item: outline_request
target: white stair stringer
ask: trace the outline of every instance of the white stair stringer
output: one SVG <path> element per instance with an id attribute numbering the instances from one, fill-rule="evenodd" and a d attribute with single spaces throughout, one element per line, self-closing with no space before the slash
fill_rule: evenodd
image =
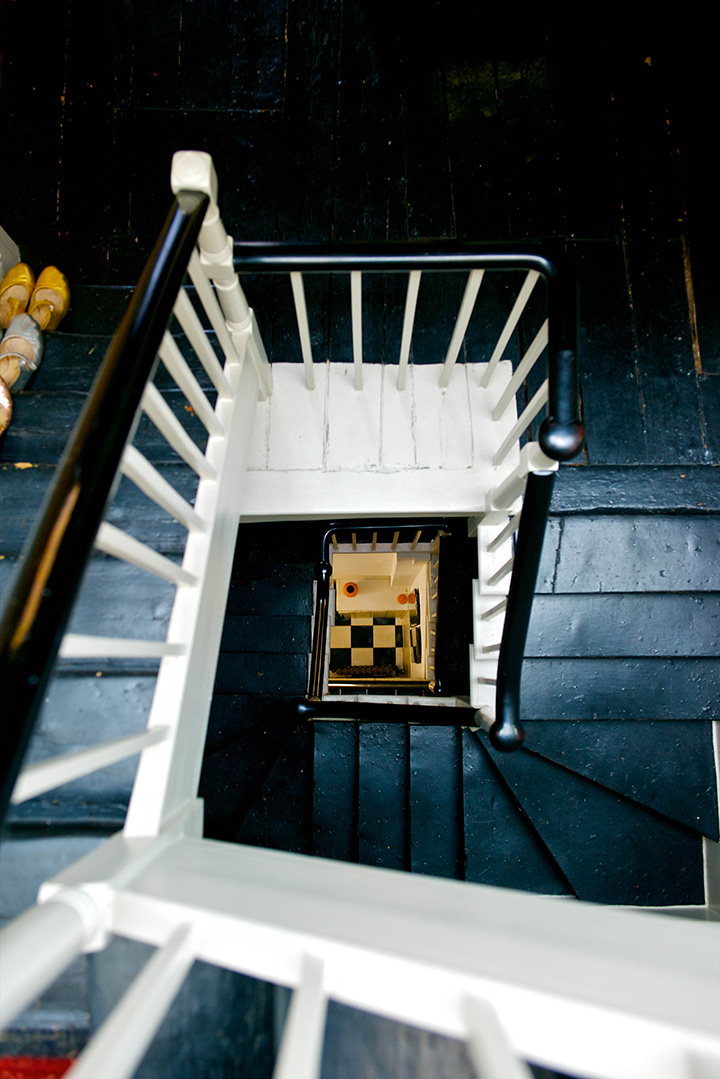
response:
<path id="1" fill-rule="evenodd" d="M 512 533 L 497 546 L 493 543 L 515 514 L 508 512 L 493 511 L 486 514 L 477 526 L 478 578 L 473 583 L 473 642 L 470 647 L 470 702 L 473 708 L 480 710 L 487 721 L 492 722 L 495 718 L 495 697 L 497 665 L 506 611 L 501 606 L 507 598 L 511 576 L 509 572 L 497 580 L 492 580 L 513 557 L 513 538 Z M 489 612 L 499 607 L 497 613 L 488 616 Z"/>

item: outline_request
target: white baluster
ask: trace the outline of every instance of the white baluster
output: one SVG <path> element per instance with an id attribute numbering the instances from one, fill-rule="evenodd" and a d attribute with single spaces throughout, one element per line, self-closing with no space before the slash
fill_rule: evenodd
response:
<path id="1" fill-rule="evenodd" d="M 182 925 L 175 931 L 166 944 L 157 950 L 83 1051 L 66 1075 L 72 1079 L 130 1079 L 143 1056 L 185 979 L 194 959 L 190 926 Z"/>
<path id="2" fill-rule="evenodd" d="M 529 271 L 519 294 L 496 345 L 480 384 L 483 387 L 487 387 L 498 363 L 501 359 L 508 343 L 540 275 L 537 271 Z"/>
<path id="3" fill-rule="evenodd" d="M 497 451 L 493 459 L 493 465 L 497 466 L 502 462 L 509 451 L 538 413 L 547 402 L 549 385 L 547 378 L 523 412 Z"/>
<path id="4" fill-rule="evenodd" d="M 397 385 L 400 390 L 405 389 L 410 348 L 419 288 L 421 277 L 421 271 L 411 271 L 409 276 L 402 334 Z"/>
<path id="5" fill-rule="evenodd" d="M 220 395 L 227 398 L 232 397 L 232 390 L 224 374 L 220 363 L 212 348 L 199 318 L 185 290 L 181 288 L 174 309 L 174 313 L 178 320 L 203 367 Z"/>
<path id="6" fill-rule="evenodd" d="M 324 964 L 320 959 L 306 955 L 302 961 L 299 986 L 294 990 L 273 1077 L 275 1079 L 315 1079 L 319 1076 L 327 1003 L 327 999 L 324 987 Z"/>
<path id="7" fill-rule="evenodd" d="M 23 769 L 16 782 L 11 799 L 13 804 L 18 804 L 103 768 L 138 754 L 148 746 L 162 741 L 167 735 L 166 728 L 154 728 L 106 742 L 84 750 L 60 755 L 38 762 Z"/>
<path id="8" fill-rule="evenodd" d="M 510 402 L 548 344 L 548 320 L 546 320 L 541 327 L 533 341 L 494 408 L 492 414 L 492 419 L 496 421 L 501 417 Z"/>
<path id="9" fill-rule="evenodd" d="M 305 369 L 306 385 L 308 390 L 315 390 L 315 381 L 312 356 L 312 350 L 302 274 L 293 271 L 290 275 L 302 354 Z"/>
<path id="10" fill-rule="evenodd" d="M 158 352 L 163 363 L 210 435 L 221 435 L 223 431 L 222 427 L 206 396 L 198 383 L 175 342 L 170 334 L 166 332 Z"/>
<path id="11" fill-rule="evenodd" d="M 141 402 L 142 409 L 175 451 L 195 472 L 200 478 L 216 479 L 216 473 L 202 453 L 188 435 L 154 384 L 149 382 L 145 388 Z"/>
<path id="12" fill-rule="evenodd" d="M 206 524 L 190 505 L 134 446 L 127 445 L 120 463 L 120 471 L 151 499 L 190 531 L 201 532 L 206 530 Z"/>
<path id="13" fill-rule="evenodd" d="M 97 549 L 136 566 L 177 585 L 196 585 L 197 578 L 163 555 L 158 554 L 155 550 L 107 522 L 103 522 L 100 526 L 94 543 Z"/>
<path id="14" fill-rule="evenodd" d="M 444 388 L 448 385 L 467 329 L 484 273 L 484 270 L 472 270 L 469 276 L 446 358 L 444 362 L 439 385 Z"/>
<path id="15" fill-rule="evenodd" d="M 355 379 L 355 390 L 363 390 L 363 374 L 362 369 L 363 357 L 362 334 L 362 274 L 358 271 L 352 271 L 351 276 L 351 304 L 352 322 L 353 356 Z"/>

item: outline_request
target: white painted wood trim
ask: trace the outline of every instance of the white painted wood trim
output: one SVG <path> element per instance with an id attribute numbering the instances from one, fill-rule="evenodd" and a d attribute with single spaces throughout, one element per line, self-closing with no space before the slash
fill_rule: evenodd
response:
<path id="1" fill-rule="evenodd" d="M 185 396 L 191 406 L 210 435 L 222 435 L 222 428 L 206 396 L 195 378 L 171 335 L 167 331 L 161 344 L 158 353 L 167 370 Z"/>
<path id="2" fill-rule="evenodd" d="M 0 932 L 0 952 L 2 956 L 2 976 L 0 980 L 0 1029 L 6 1029 L 23 1009 L 32 1003 L 47 986 L 53 982 L 81 952 L 86 938 L 86 925 L 79 911 L 64 902 L 49 902 L 32 907 Z"/>
<path id="3" fill-rule="evenodd" d="M 149 382 L 145 388 L 140 406 L 172 448 L 198 476 L 210 479 L 216 478 L 215 472 L 207 462 L 205 457 L 188 435 L 154 384 Z"/>
<path id="4" fill-rule="evenodd" d="M 514 331 L 540 275 L 537 271 L 529 271 L 515 303 L 511 311 L 504 328 L 500 336 L 481 380 L 481 386 L 487 387 L 491 379 L 497 364 L 502 358 L 506 347 Z"/>
<path id="5" fill-rule="evenodd" d="M 120 464 L 120 471 L 153 501 L 173 517 L 189 531 L 202 532 L 206 530 L 207 524 L 185 500 L 134 445 L 126 445 Z"/>
<path id="6" fill-rule="evenodd" d="M 186 291 L 181 287 L 174 308 L 174 313 L 178 320 L 203 367 L 219 394 L 225 397 L 231 397 L 231 388 L 224 374 L 220 363 L 211 346 L 201 322 L 194 308 Z"/>
<path id="7" fill-rule="evenodd" d="M 501 417 L 512 400 L 521 385 L 548 344 L 548 320 L 545 320 L 537 334 L 514 373 L 511 379 L 494 408 L 492 414 L 492 418 L 495 422 Z"/>
<path id="8" fill-rule="evenodd" d="M 260 386 L 255 365 L 244 362 L 231 373 L 226 366 L 226 374 L 232 380 L 234 399 L 218 399 L 219 426 L 228 433 L 224 438 L 210 438 L 206 456 L 218 475 L 217 481 L 200 480 L 195 503 L 198 514 L 210 523 L 207 533 L 189 533 L 182 568 L 198 582 L 198 588 L 177 591 L 168 629 L 168 640 L 188 641 L 188 649 L 185 655 L 164 657 L 161 662 L 148 726 L 169 726 L 169 737 L 163 743 L 146 749 L 141 756 L 125 824 L 126 836 L 158 835 L 166 822 L 196 798 L 224 616 L 224 607 L 234 555 L 244 482 L 244 470 Z"/>
<path id="9" fill-rule="evenodd" d="M 397 385 L 398 390 L 404 390 L 406 385 L 407 370 L 415 316 L 419 289 L 422 272 L 416 270 L 410 272 L 408 282 L 400 352 Z"/>
<path id="10" fill-rule="evenodd" d="M 362 273 L 358 271 L 351 271 L 351 311 L 353 354 L 355 389 L 359 391 L 363 389 L 363 346 L 362 323 Z"/>
<path id="11" fill-rule="evenodd" d="M 451 340 L 442 370 L 439 384 L 442 389 L 448 386 L 470 319 L 484 274 L 484 270 L 472 270 L 469 275 Z"/>
<path id="12" fill-rule="evenodd" d="M 190 573 L 165 556 L 158 554 L 155 550 L 107 522 L 102 522 L 98 530 L 94 546 L 105 553 L 137 566 L 176 585 L 187 585 L 192 586 L 197 584 L 197 577 Z"/>
<path id="13" fill-rule="evenodd" d="M 542 408 L 548 402 L 549 383 L 546 379 L 531 400 L 499 448 L 493 459 L 493 465 L 497 466 L 502 463 L 509 451 Z"/>
<path id="14" fill-rule="evenodd" d="M 160 742 L 168 734 L 164 728 L 153 728 L 94 746 L 84 750 L 55 756 L 26 767 L 19 775 L 14 788 L 11 800 L 13 804 L 18 804 L 79 778 L 140 753 L 147 746 Z"/>
<path id="15" fill-rule="evenodd" d="M 113 931 L 155 943 L 176 925 L 192 921 L 199 944 L 198 958 L 284 985 L 297 986 L 303 956 L 311 954 L 324 963 L 327 998 L 454 1037 L 467 1036 L 466 997 L 491 1001 L 516 1055 L 560 1071 L 608 1079 L 665 1076 L 664 1062 L 686 1052 L 718 1056 L 720 928 L 719 924 L 609 908 L 578 901 L 567 903 L 526 893 L 203 840 L 182 840 L 162 849 L 152 863 L 119 886 L 111 911 Z"/>
<path id="16" fill-rule="evenodd" d="M 469 1056 L 479 1079 L 532 1079 L 532 1074 L 526 1064 L 516 1056 L 493 1008 L 488 1002 L 468 997 L 464 1005 L 468 1029 L 467 1043 Z"/>
<path id="17" fill-rule="evenodd" d="M 197 291 L 198 296 L 216 334 L 226 360 L 230 365 L 239 363 L 240 359 L 229 331 L 220 305 L 196 250 L 189 260 L 188 272 L 191 280 Z"/>
<path id="18" fill-rule="evenodd" d="M 167 942 L 159 947 L 67 1073 L 73 1079 L 130 1079 L 142 1058 L 183 983 L 194 960 L 191 926 L 183 925 L 176 928 Z"/>
<path id="19" fill-rule="evenodd" d="M 292 272 L 290 276 L 302 353 L 305 370 L 306 384 L 307 389 L 311 391 L 315 389 L 315 380 L 313 366 L 312 350 L 303 281 L 302 274 L 298 272 Z"/>
<path id="20" fill-rule="evenodd" d="M 302 958 L 298 985 L 293 994 L 272 1079 L 319 1079 L 327 1004 L 323 978 L 324 967 L 321 960 L 309 955 Z"/>
<path id="21" fill-rule="evenodd" d="M 166 655 L 182 655 L 186 649 L 186 644 L 161 640 L 154 640 L 100 636 L 72 633 L 66 633 L 62 640 L 59 651 L 60 658 L 68 659 L 104 657 L 109 658 L 161 658 Z"/>

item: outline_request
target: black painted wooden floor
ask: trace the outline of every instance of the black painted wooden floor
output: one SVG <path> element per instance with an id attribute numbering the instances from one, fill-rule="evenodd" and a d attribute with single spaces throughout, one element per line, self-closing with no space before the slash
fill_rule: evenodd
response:
<path id="1" fill-rule="evenodd" d="M 712 155 L 702 103 L 713 98 L 712 75 L 681 28 L 630 31 L 598 26 L 580 48 L 574 26 L 538 13 L 518 28 L 517 19 L 432 0 L 413 5 L 321 0 L 273 0 L 262 5 L 174 0 L 105 4 L 102 20 L 89 0 L 49 8 L 40 41 L 33 31 L 33 8 L 12 2 L 1 6 L 3 59 L 0 137 L 21 167 L 4 172 L 3 224 L 35 267 L 57 261 L 76 285 L 133 285 L 168 203 L 168 170 L 172 151 L 185 147 L 209 150 L 217 163 L 224 218 L 236 239 L 561 239 L 576 259 L 581 289 L 583 388 L 591 463 L 719 463 L 720 363 L 715 254 L 718 218 Z"/>
<path id="2" fill-rule="evenodd" d="M 320 726 L 315 736 L 295 725 L 284 707 L 304 686 L 311 539 L 301 526 L 276 568 L 243 555 L 262 548 L 243 530 L 202 782 L 212 834 L 368 862 L 390 857 L 400 867 L 620 902 L 696 902 L 699 897 L 699 836 L 716 826 L 708 732 L 718 713 L 718 597 L 720 593 L 720 368 L 715 174 L 702 103 L 713 99 L 712 73 L 676 26 L 663 36 L 654 27 L 623 38 L 596 26 L 591 44 L 540 14 L 523 26 L 431 0 L 406 6 L 327 0 L 272 0 L 262 5 L 174 0 L 98 5 L 77 0 L 44 8 L 42 36 L 32 6 L 0 2 L 2 62 L 0 138 L 22 167 L 3 169 L 3 224 L 36 270 L 56 262 L 72 280 L 73 306 L 27 391 L 17 396 L 14 424 L 0 442 L 0 589 L 7 580 L 81 403 L 167 207 L 169 158 L 178 147 L 210 150 L 218 168 L 222 214 L 235 239 L 560 239 L 575 258 L 580 286 L 582 391 L 588 434 L 587 453 L 559 476 L 523 680 L 529 748 L 514 759 L 499 759 L 469 732 Z M 87 670 L 68 664 L 56 681 L 43 732 L 44 745 L 70 749 L 100 714 L 99 681 L 109 685 L 121 727 L 151 682 L 145 670 Z M 122 817 L 128 776 L 119 772 L 110 798 L 88 787 L 29 804 L 17 815 L 19 837 L 115 828 Z M 170 554 L 178 553 L 181 533 L 126 489 L 114 517 Z M 123 579 L 126 601 L 113 632 L 152 631 L 167 613 L 162 589 L 150 595 Z M 117 570 L 102 558 L 95 573 L 95 597 L 118 592 Z M 649 847 L 673 866 L 672 876 L 637 859 Z M 349 1077 L 346 1042 L 334 1041 L 327 1052 Z M 278 619 L 278 583 L 292 592 L 292 612 Z M 175 480 L 172 464 L 150 440 L 147 454 Z M 97 599 L 80 604 L 78 624 L 98 610 Z M 337 790 L 352 795 L 346 815 L 337 815 Z M 427 1049 L 408 1049 L 407 1073 Z M 556 805 L 572 806 L 571 828 Z"/>

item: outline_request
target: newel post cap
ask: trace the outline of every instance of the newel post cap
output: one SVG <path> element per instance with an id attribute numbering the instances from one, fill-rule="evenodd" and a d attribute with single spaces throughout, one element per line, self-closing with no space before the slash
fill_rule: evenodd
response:
<path id="1" fill-rule="evenodd" d="M 217 203 L 218 186 L 217 177 L 212 158 L 209 153 L 201 151 L 183 150 L 174 153 L 171 168 L 171 187 L 174 194 L 182 190 L 199 191 L 207 194 L 213 204 Z"/>

